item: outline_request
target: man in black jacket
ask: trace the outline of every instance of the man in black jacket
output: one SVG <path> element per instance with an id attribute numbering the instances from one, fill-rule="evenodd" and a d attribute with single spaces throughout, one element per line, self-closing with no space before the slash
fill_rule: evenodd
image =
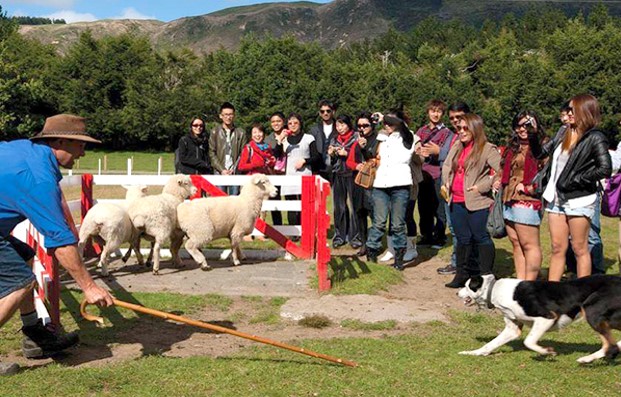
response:
<path id="1" fill-rule="evenodd" d="M 336 134 L 335 129 L 335 115 L 334 117 L 335 108 L 334 104 L 330 101 L 326 99 L 322 99 L 318 104 L 320 121 L 311 128 L 310 133 L 315 139 L 317 150 L 321 156 L 322 161 L 318 165 L 313 167 L 313 173 L 318 174 L 328 181 L 332 181 L 331 163 L 331 159 L 328 153 L 328 149 L 330 141 L 332 135 Z"/>

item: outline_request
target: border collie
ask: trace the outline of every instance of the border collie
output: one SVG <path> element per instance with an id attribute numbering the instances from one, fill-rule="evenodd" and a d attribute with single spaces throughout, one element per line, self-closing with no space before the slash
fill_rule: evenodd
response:
<path id="1" fill-rule="evenodd" d="M 463 351 L 458 354 L 485 356 L 507 343 L 518 338 L 525 324 L 532 327 L 523 343 L 526 347 L 542 355 L 556 354 L 552 347 L 543 347 L 538 344 L 539 339 L 549 330 L 562 328 L 570 324 L 581 314 L 585 317 L 590 326 L 598 333 L 602 341 L 601 349 L 591 354 L 578 359 L 578 363 L 589 363 L 599 358 L 615 359 L 621 347 L 621 342 L 616 343 L 611 333 L 612 329 L 621 330 L 621 278 L 608 275 L 596 275 L 563 282 L 535 281 L 526 281 L 515 279 L 501 279 L 496 281 L 493 275 L 471 277 L 457 294 L 467 306 L 478 305 L 479 307 L 498 308 L 504 316 L 505 328 L 497 337 L 477 350 Z"/>

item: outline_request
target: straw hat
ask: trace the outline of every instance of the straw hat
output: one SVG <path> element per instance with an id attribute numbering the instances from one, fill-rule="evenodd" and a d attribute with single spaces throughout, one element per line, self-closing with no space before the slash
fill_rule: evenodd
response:
<path id="1" fill-rule="evenodd" d="M 102 142 L 91 137 L 86 130 L 86 119 L 79 116 L 68 114 L 59 114 L 46 119 L 45 124 L 42 131 L 30 139 L 32 140 L 61 138 L 94 143 L 100 143 Z"/>

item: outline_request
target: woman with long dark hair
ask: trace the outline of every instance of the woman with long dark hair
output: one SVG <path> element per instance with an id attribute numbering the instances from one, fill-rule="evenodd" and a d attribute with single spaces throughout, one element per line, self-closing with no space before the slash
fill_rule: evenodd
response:
<path id="1" fill-rule="evenodd" d="M 511 137 L 503 156 L 503 171 L 502 175 L 503 193 L 503 215 L 505 220 L 507 235 L 513 246 L 513 259 L 517 278 L 524 280 L 537 280 L 542 260 L 540 241 L 540 227 L 543 209 L 541 200 L 533 180 L 540 168 L 540 163 L 533 155 L 528 140 L 528 129 L 532 130 L 537 135 L 540 142 L 547 138 L 535 111 L 526 110 L 515 115 L 512 122 L 512 132 Z"/>
<path id="2" fill-rule="evenodd" d="M 496 146 L 488 142 L 484 130 L 484 123 L 480 116 L 471 113 L 463 116 L 457 126 L 458 139 L 453 145 L 444 163 L 442 171 L 443 191 L 449 198 L 450 214 L 457 240 L 456 256 L 457 264 L 455 278 L 445 286 L 453 289 L 463 287 L 468 279 L 475 271 L 483 275 L 491 275 L 495 257 L 495 247 L 486 228 L 490 207 L 493 202 L 493 190 L 500 187 L 501 170 L 500 165 L 501 156 Z M 473 244 L 479 252 L 479 269 L 475 270 L 467 266 Z"/>
<path id="3" fill-rule="evenodd" d="M 210 161 L 208 151 L 209 144 L 207 136 L 204 132 L 205 122 L 199 117 L 195 117 L 191 119 L 188 134 L 184 135 L 179 141 L 178 149 L 175 153 L 176 157 L 175 162 L 177 165 L 175 172 L 186 174 L 212 174 L 213 172 Z"/>
<path id="4" fill-rule="evenodd" d="M 591 219 L 594 215 L 598 193 L 599 180 L 610 177 L 612 168 L 606 135 L 597 129 L 601 119 L 599 103 L 593 95 L 581 94 L 570 99 L 567 113 L 568 127 L 562 134 L 558 134 L 549 142 L 542 146 L 536 131 L 529 131 L 528 138 L 533 153 L 537 159 L 549 158 L 549 167 L 545 167 L 547 184 L 542 196 L 546 203 L 545 210 L 548 214 L 552 251 L 548 279 L 552 281 L 559 281 L 564 273 L 566 262 L 566 254 L 571 236 L 571 244 L 576 258 L 578 278 L 591 275 L 592 265 L 588 245 L 588 237 Z"/>

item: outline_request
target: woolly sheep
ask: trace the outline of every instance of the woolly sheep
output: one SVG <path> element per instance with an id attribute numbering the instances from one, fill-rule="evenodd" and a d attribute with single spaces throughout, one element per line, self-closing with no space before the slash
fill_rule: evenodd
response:
<path id="1" fill-rule="evenodd" d="M 159 274 L 160 260 L 160 246 L 168 240 L 172 240 L 171 251 L 174 264 L 180 267 L 178 252 L 183 238 L 176 233 L 177 225 L 177 206 L 186 199 L 195 194 L 197 190 L 193 185 L 189 176 L 178 174 L 172 176 L 167 182 L 163 189 L 161 194 L 143 197 L 133 201 L 130 205 L 128 211 L 130 219 L 134 226 L 139 232 L 135 239 L 134 246 L 138 246 L 140 237 L 154 240 L 153 253 L 153 274 Z"/>
<path id="2" fill-rule="evenodd" d="M 209 197 L 182 203 L 177 209 L 179 228 L 188 238 L 184 246 L 196 262 L 200 264 L 202 271 L 211 269 L 200 249 L 204 245 L 217 238 L 228 237 L 231 243 L 233 263 L 239 266 L 241 253 L 239 246 L 243 236 L 251 233 L 261 210 L 263 200 L 276 195 L 277 191 L 270 181 L 268 177 L 262 174 L 253 174 L 248 183 L 242 186 L 241 192 L 238 196 L 216 197 Z"/>
<path id="3" fill-rule="evenodd" d="M 111 253 L 117 251 L 122 243 L 133 241 L 135 231 L 128 215 L 127 210 L 131 202 L 138 198 L 146 196 L 147 186 L 124 186 L 127 190 L 125 200 L 123 203 L 116 204 L 112 203 L 98 203 L 89 210 L 80 226 L 78 247 L 81 255 L 88 238 L 99 238 L 103 240 L 104 244 L 98 265 L 101 269 L 101 275 L 107 276 Z M 142 264 L 142 257 L 139 257 L 139 263 Z M 122 260 L 127 261 L 126 256 Z M 131 253 L 131 246 L 128 252 Z"/>

